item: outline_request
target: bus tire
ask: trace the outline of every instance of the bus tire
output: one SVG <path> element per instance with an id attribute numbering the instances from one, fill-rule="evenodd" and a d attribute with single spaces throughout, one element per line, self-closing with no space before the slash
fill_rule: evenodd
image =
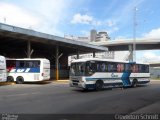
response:
<path id="1" fill-rule="evenodd" d="M 95 90 L 97 90 L 98 91 L 103 89 L 104 84 L 102 80 L 97 80 L 95 84 Z"/>
<path id="2" fill-rule="evenodd" d="M 132 87 L 137 87 L 138 82 L 137 79 L 133 79 L 132 83 Z"/>
<path id="3" fill-rule="evenodd" d="M 8 76 L 7 78 L 7 82 L 14 82 L 14 78 L 12 76 Z"/>
<path id="4" fill-rule="evenodd" d="M 18 76 L 16 79 L 16 83 L 19 84 L 23 84 L 24 82 L 24 78 L 22 76 Z"/>

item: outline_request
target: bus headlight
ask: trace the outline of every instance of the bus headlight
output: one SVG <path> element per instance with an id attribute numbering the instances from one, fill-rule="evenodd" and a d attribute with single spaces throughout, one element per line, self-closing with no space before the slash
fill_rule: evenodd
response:
<path id="1" fill-rule="evenodd" d="M 81 79 L 82 80 L 79 80 L 80 83 L 84 83 L 85 81 Z"/>

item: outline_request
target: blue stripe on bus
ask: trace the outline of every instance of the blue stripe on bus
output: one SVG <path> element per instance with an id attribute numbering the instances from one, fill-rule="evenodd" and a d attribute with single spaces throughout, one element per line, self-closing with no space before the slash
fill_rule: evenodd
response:
<path id="1" fill-rule="evenodd" d="M 40 72 L 40 68 L 30 68 L 29 72 L 36 72 L 36 73 Z"/>
<path id="2" fill-rule="evenodd" d="M 104 86 L 109 87 L 121 86 L 128 87 L 126 86 L 131 86 L 131 84 L 130 80 L 128 76 L 131 76 L 129 75 L 131 74 L 127 73 L 125 74 L 120 78 L 86 78 L 86 81 L 90 81 L 103 80 L 122 80 L 122 82 L 118 82 L 114 83 L 115 82 L 108 83 L 104 83 Z M 95 84 L 87 84 L 86 83 L 85 88 L 89 89 L 87 88 L 95 88 Z M 149 83 L 149 81 L 138 81 L 138 84 L 144 84 Z M 137 77 L 140 78 L 149 78 L 147 77 Z"/>
<path id="3" fill-rule="evenodd" d="M 120 80 L 122 78 L 84 78 L 89 81 L 94 80 L 92 81 L 99 80 Z"/>
<path id="4" fill-rule="evenodd" d="M 125 85 L 121 82 L 116 82 L 118 83 L 104 83 L 104 87 L 107 88 L 120 87 Z M 96 85 L 95 87 L 95 84 L 86 84 L 85 87 L 87 89 L 95 89 Z M 141 84 L 145 84 L 150 82 L 148 81 L 138 81 L 139 86 Z M 128 86 L 130 86 L 129 84 Z M 126 85 L 125 87 L 127 87 Z"/>
<path id="5" fill-rule="evenodd" d="M 10 72 L 13 73 L 39 73 L 40 72 L 40 68 L 13 68 L 15 69 L 11 69 Z"/>

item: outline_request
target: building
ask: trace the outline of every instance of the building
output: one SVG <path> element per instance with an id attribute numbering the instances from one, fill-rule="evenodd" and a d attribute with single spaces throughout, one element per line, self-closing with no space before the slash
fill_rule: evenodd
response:
<path id="1" fill-rule="evenodd" d="M 96 41 L 97 35 L 97 31 L 93 29 L 90 31 L 90 42 L 92 42 Z"/>
<path id="2" fill-rule="evenodd" d="M 100 32 L 96 35 L 96 39 L 95 42 L 107 41 L 111 39 L 110 38 L 107 33 L 108 32 Z"/>
<path id="3" fill-rule="evenodd" d="M 104 42 L 110 40 L 110 37 L 109 37 L 107 32 L 103 31 L 101 31 L 97 33 L 98 32 L 94 29 L 93 28 L 90 32 L 90 36 L 80 36 L 76 37 L 78 36 L 68 35 L 64 35 L 64 38 L 72 39 L 75 40 L 89 43 L 89 42 L 93 43 L 91 42 Z"/>
<path id="4" fill-rule="evenodd" d="M 93 28 L 90 32 L 90 38 L 89 36 L 83 37 L 85 36 L 77 37 L 69 36 L 65 36 L 66 38 L 73 39 L 79 41 L 86 42 L 90 44 L 94 43 L 95 46 L 97 41 L 97 43 L 102 42 L 104 42 L 110 40 L 110 38 L 107 33 L 108 32 L 102 31 L 101 31 L 97 33 L 98 32 L 94 29 Z M 99 52 L 95 53 L 95 57 L 98 58 L 110 59 L 114 59 L 124 61 L 128 61 L 129 52 L 127 51 L 122 51 L 124 52 L 118 51 L 119 52 L 111 51 L 108 51 L 104 52 Z M 80 54 L 79 58 L 93 58 L 93 53 L 89 53 L 87 54 Z M 68 61 L 69 66 L 70 64 L 70 62 L 75 59 L 77 59 L 76 56 L 77 55 L 71 55 L 73 56 L 69 56 Z"/>
<path id="5" fill-rule="evenodd" d="M 78 41 L 85 42 L 89 43 L 90 39 L 89 37 L 85 36 L 78 36 L 78 37 L 71 35 L 65 35 L 64 38 L 70 39 Z"/>

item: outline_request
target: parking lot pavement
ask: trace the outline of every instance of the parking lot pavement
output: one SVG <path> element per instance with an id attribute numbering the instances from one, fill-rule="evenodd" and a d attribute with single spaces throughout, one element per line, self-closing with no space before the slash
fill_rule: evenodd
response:
<path id="1" fill-rule="evenodd" d="M 96 91 L 84 91 L 69 87 L 68 81 L 53 81 L 49 82 L 45 81 L 44 83 L 30 83 L 20 84 L 8 85 L 0 86 L 0 113 L 20 113 L 31 114 L 35 113 L 37 114 L 44 113 L 49 114 L 47 113 L 58 114 L 96 114 L 107 114 L 120 113 L 124 114 L 133 113 L 154 113 L 160 110 L 160 93 L 159 95 L 160 87 L 160 81 L 151 81 L 150 85 L 145 85 L 134 88 L 130 88 L 121 90 L 120 88 L 116 88 L 111 90 L 103 90 L 98 92 Z"/>

